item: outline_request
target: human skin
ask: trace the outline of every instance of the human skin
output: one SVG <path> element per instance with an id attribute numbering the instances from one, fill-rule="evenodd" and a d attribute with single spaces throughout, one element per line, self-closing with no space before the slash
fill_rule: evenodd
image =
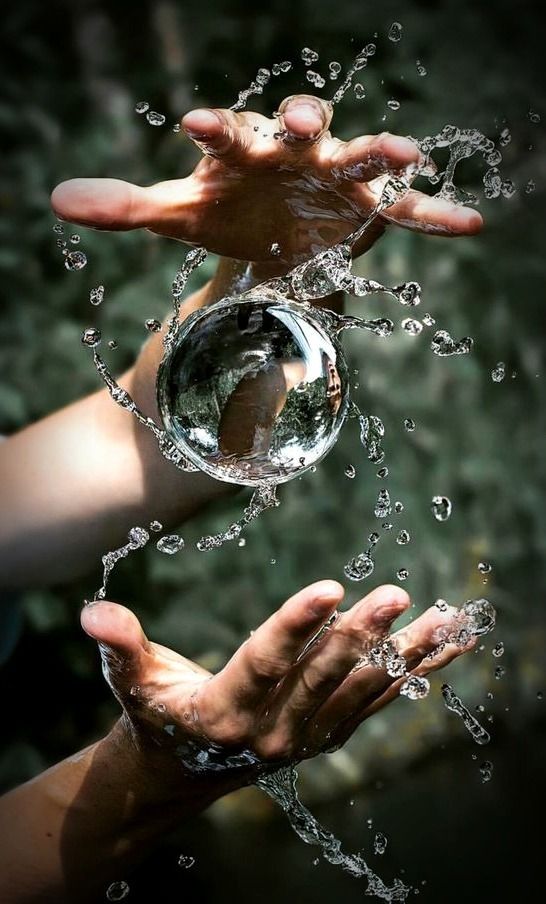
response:
<path id="1" fill-rule="evenodd" d="M 123 230 L 145 228 L 163 236 L 205 246 L 222 256 L 215 278 L 183 303 L 181 317 L 231 292 L 264 279 L 287 271 L 292 265 L 325 246 L 343 239 L 369 214 L 375 201 L 374 179 L 419 163 L 421 154 L 413 141 L 388 134 L 363 136 L 344 143 L 330 135 L 331 106 L 313 96 L 301 95 L 284 100 L 278 118 L 268 119 L 254 112 L 236 113 L 226 110 L 193 110 L 182 119 L 183 133 L 203 149 L 203 158 L 189 177 L 144 188 L 111 179 L 73 179 L 58 186 L 52 194 L 52 206 L 59 218 L 101 229 Z M 0 522 L 0 586 L 6 589 L 65 581 L 95 566 L 105 550 L 123 544 L 130 526 L 158 517 L 166 528 L 178 524 L 230 489 L 203 474 L 182 474 L 163 459 L 152 436 L 101 390 L 28 427 L 0 445 L 0 476 L 3 487 L 3 516 Z M 389 224 L 450 237 L 475 234 L 483 225 L 478 212 L 411 191 L 402 201 L 383 212 L 361 240 L 354 254 L 364 253 Z M 161 333 L 150 338 L 132 368 L 119 379 L 145 414 L 158 419 L 154 383 L 162 352 Z M 271 243 L 280 239 L 281 256 L 271 255 Z M 280 129 L 286 131 L 283 139 L 272 138 Z M 31 480 L 34 494 L 25 492 Z"/>
<path id="2" fill-rule="evenodd" d="M 336 581 L 319 581 L 293 596 L 245 641 L 222 671 L 213 676 L 173 651 L 148 641 L 134 613 L 110 601 L 91 604 L 81 612 L 84 630 L 99 643 L 105 676 L 124 712 L 108 736 L 0 799 L 0 899 L 4 904 L 69 903 L 102 900 L 110 881 L 130 878 L 130 870 L 167 831 L 190 821 L 217 798 L 254 781 L 261 771 L 296 762 L 343 743 L 361 723 L 398 696 L 403 679 L 390 677 L 384 670 L 368 666 L 353 670 L 363 652 L 386 636 L 396 618 L 410 605 L 407 593 L 397 586 L 382 586 L 338 616 L 314 646 L 306 645 L 337 611 L 344 590 Z M 456 609 L 442 613 L 434 606 L 390 638 L 413 674 L 423 675 L 446 664 L 466 650 L 449 644 L 432 658 L 424 659 L 438 644 L 439 633 L 453 619 Z M 194 774 L 180 761 L 180 747 L 190 741 L 204 749 L 216 743 L 227 756 L 251 749 L 262 763 L 214 773 Z"/>

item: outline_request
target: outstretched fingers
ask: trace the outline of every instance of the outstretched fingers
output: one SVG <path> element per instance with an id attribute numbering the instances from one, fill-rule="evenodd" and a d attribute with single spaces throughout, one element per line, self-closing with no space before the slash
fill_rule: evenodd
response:
<path id="1" fill-rule="evenodd" d="M 346 142 L 338 144 L 331 156 L 331 164 L 334 174 L 339 178 L 360 182 L 367 182 L 386 173 L 399 172 L 423 163 L 424 158 L 415 142 L 407 138 L 386 133 L 376 135 L 361 136 Z"/>
<path id="2" fill-rule="evenodd" d="M 483 220 L 478 211 L 472 208 L 461 206 L 447 200 L 428 196 L 418 191 L 410 190 L 402 199 L 382 212 L 381 218 L 386 221 L 414 231 L 448 237 L 455 236 L 469 236 L 479 233 L 483 225 Z"/>
<path id="3" fill-rule="evenodd" d="M 106 679 L 118 697 L 127 691 L 141 671 L 144 660 L 150 652 L 151 646 L 135 614 L 124 606 L 106 601 L 101 601 L 84 606 L 81 615 L 81 623 L 84 631 L 98 642 L 101 654 Z"/>

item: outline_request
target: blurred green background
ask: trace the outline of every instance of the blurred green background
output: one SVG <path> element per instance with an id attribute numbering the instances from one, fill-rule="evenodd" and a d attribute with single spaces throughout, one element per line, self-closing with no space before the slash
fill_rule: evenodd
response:
<path id="1" fill-rule="evenodd" d="M 479 705 L 494 739 L 487 749 L 476 748 L 460 723 L 442 704 L 437 676 L 428 699 L 417 704 L 402 699 L 362 728 L 343 751 L 301 767 L 302 796 L 349 848 L 369 851 L 376 827 L 390 838 L 386 855 L 373 863 L 387 878 L 402 871 L 426 901 L 509 901 L 526 886 L 533 839 L 525 827 L 544 784 L 539 762 L 544 753 L 545 584 L 544 443 L 545 128 L 543 43 L 539 3 L 413 2 L 271 0 L 266 6 L 211 0 L 205 4 L 167 0 L 149 3 L 22 0 L 2 12 L 0 127 L 2 135 L 0 268 L 2 282 L 0 432 L 9 434 L 99 385 L 78 338 L 83 327 L 95 325 L 120 345 L 108 360 L 118 373 L 130 363 L 146 337 L 143 321 L 166 315 L 171 278 L 184 253 L 180 245 L 143 233 L 109 235 L 78 229 L 89 263 L 83 271 L 68 274 L 54 240 L 48 195 L 57 182 L 73 176 L 114 176 L 145 184 L 189 172 L 198 155 L 171 126 L 190 106 L 230 105 L 260 67 L 286 59 L 296 61 L 304 44 L 321 54 L 314 68 L 325 75 L 330 59 L 346 65 L 376 31 L 378 51 L 362 78 L 368 92 L 365 102 L 349 97 L 336 111 L 333 130 L 341 137 L 385 130 L 422 137 L 449 123 L 478 128 L 494 140 L 507 125 L 513 138 L 503 150 L 502 174 L 518 186 L 514 197 L 480 202 L 487 228 L 479 238 L 450 241 L 392 230 L 358 264 L 358 273 L 392 284 L 414 278 L 424 286 L 421 307 L 456 338 L 470 334 L 476 342 L 469 357 L 439 359 L 430 352 L 430 327 L 415 339 L 398 330 L 389 341 L 354 332 L 345 341 L 359 406 L 385 421 L 390 495 L 406 507 L 378 548 L 373 584 L 395 581 L 398 568 L 407 567 L 412 617 L 440 596 L 454 603 L 485 594 L 498 608 L 498 626 L 481 651 L 452 666 L 449 679 L 471 709 Z M 122 564 L 112 580 L 112 596 L 135 607 L 151 636 L 216 670 L 254 626 L 297 588 L 320 577 L 343 578 L 343 565 L 376 526 L 372 508 L 380 484 L 359 443 L 357 423 L 349 421 L 337 446 L 315 472 L 281 489 L 282 506 L 251 525 L 243 549 L 235 545 L 201 554 L 191 545 L 200 535 L 221 529 L 240 514 L 246 494 L 220 504 L 182 529 L 187 551 L 171 559 L 148 550 Z M 78 605 L 98 584 L 98 570 L 79 583 L 24 593 L 4 628 L 4 648 L 14 647 L 2 670 L 5 739 L 0 757 L 0 780 L 4 788 L 26 779 L 106 731 L 117 711 L 100 676 L 97 652 L 78 627 Z M 170 841 L 130 880 L 133 900 L 277 900 L 325 902 L 335 895 L 360 901 L 364 886 L 315 860 L 265 798 L 251 789 L 220 803 L 190 829 Z M 278 80 L 251 106 L 270 113 L 284 95 L 309 90 L 302 63 Z M 390 299 L 348 302 L 348 310 L 400 320 L 409 313 Z M 435 493 L 451 497 L 454 515 L 441 525 L 429 513 Z M 153 129 L 133 108 L 142 99 L 167 116 L 165 127 Z M 458 171 L 461 186 L 475 191 L 484 172 L 471 161 Z M 100 308 L 89 306 L 89 289 L 102 282 L 107 290 Z M 196 855 L 197 864 L 187 873 L 175 866 L 179 852 Z M 397 19 L 405 28 L 399 45 L 386 40 L 388 27 Z M 505 382 L 493 384 L 490 371 L 499 359 L 508 365 Z M 482 785 L 478 768 L 485 758 L 494 764 L 492 782 Z M 482 558 L 494 565 L 485 587 L 476 566 Z M 411 532 L 411 545 L 397 547 L 394 536 L 402 526 Z M 355 601 L 369 584 L 347 585 L 347 603 Z M 210 258 L 193 285 L 209 276 L 215 263 Z M 507 650 L 500 661 L 490 651 L 500 639 Z M 528 849 L 528 861 L 513 849 L 518 837 Z M 417 421 L 414 433 L 404 431 L 404 417 Z M 401 101 L 398 112 L 387 109 L 389 97 Z M 541 113 L 541 124 L 529 121 L 529 109 Z M 349 463 L 357 470 L 353 481 L 343 474 Z M 493 671 L 500 663 L 507 673 L 497 681 Z M 418 76 L 417 58 L 429 74 Z M 523 191 L 530 178 L 537 190 Z"/>

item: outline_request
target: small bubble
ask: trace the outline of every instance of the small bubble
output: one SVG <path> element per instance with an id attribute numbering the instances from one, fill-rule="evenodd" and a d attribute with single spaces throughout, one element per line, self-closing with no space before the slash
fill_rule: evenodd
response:
<path id="1" fill-rule="evenodd" d="M 108 343 L 108 347 L 112 350 L 114 350 L 118 348 L 118 344 L 116 340 L 109 340 Z"/>
<path id="2" fill-rule="evenodd" d="M 106 892 L 106 897 L 109 902 L 117 902 L 126 898 L 130 890 L 128 883 L 124 881 L 118 881 L 110 884 Z"/>
<path id="3" fill-rule="evenodd" d="M 452 509 L 452 503 L 448 497 L 438 495 L 433 497 L 431 504 L 431 510 L 436 520 L 442 522 L 448 520 L 451 515 Z"/>
<path id="4" fill-rule="evenodd" d="M 179 856 L 177 863 L 180 868 L 189 869 L 194 866 L 195 862 L 195 858 L 190 855 L 183 855 L 183 854 Z"/>
<path id="5" fill-rule="evenodd" d="M 493 382 L 501 382 L 504 380 L 506 373 L 506 367 L 504 361 L 499 361 L 491 371 L 491 378 Z"/>
<path id="6" fill-rule="evenodd" d="M 402 685 L 400 689 L 400 694 L 406 696 L 411 700 L 418 700 L 427 696 L 430 689 L 430 683 L 426 678 L 414 675 L 410 675 Z"/>
<path id="7" fill-rule="evenodd" d="M 96 328 L 87 328 L 82 332 L 81 336 L 81 340 L 82 344 L 88 347 L 95 347 L 100 343 L 101 339 L 101 332 Z"/>
<path id="8" fill-rule="evenodd" d="M 172 535 L 167 535 L 159 539 L 156 544 L 158 551 L 168 555 L 174 555 L 184 548 L 184 542 L 183 538 L 176 534 L 170 534 Z"/>
<path id="9" fill-rule="evenodd" d="M 270 564 L 275 566 L 277 561 L 276 558 L 271 558 L 270 560 Z"/>
<path id="10" fill-rule="evenodd" d="M 529 179 L 526 184 L 525 187 L 525 192 L 526 194 L 530 194 L 534 192 L 536 188 L 536 184 L 533 179 Z"/>
<path id="11" fill-rule="evenodd" d="M 386 836 L 383 833 L 377 832 L 374 839 L 374 844 L 373 846 L 374 854 L 380 855 L 384 854 L 387 846 L 388 840 Z"/>
<path id="12" fill-rule="evenodd" d="M 484 761 L 479 768 L 482 784 L 490 781 L 492 777 L 493 765 L 490 761 Z"/>
<path id="13" fill-rule="evenodd" d="M 312 865 L 316 867 L 317 866 L 319 865 L 320 861 L 321 860 L 317 857 L 312 861 Z"/>
<path id="14" fill-rule="evenodd" d="M 345 476 L 351 479 L 353 479 L 356 475 L 356 470 L 354 466 L 353 465 L 349 465 L 345 468 L 344 472 Z"/>
<path id="15" fill-rule="evenodd" d="M 419 321 L 415 319 L 411 318 L 405 318 L 401 323 L 403 330 L 408 334 L 412 336 L 416 336 L 421 333 L 423 328 L 423 324 Z"/>
<path id="16" fill-rule="evenodd" d="M 64 228 L 62 224 L 58 223 L 52 227 L 52 231 L 56 234 L 59 235 L 63 235 L 64 233 Z"/>
<path id="17" fill-rule="evenodd" d="M 447 611 L 448 607 L 448 606 L 447 602 L 443 599 L 440 598 L 436 600 L 434 605 L 439 609 L 439 611 L 443 612 Z"/>
<path id="18" fill-rule="evenodd" d="M 497 666 L 495 669 L 494 673 L 495 679 L 499 680 L 500 679 L 505 675 L 506 671 L 506 669 L 502 666 Z"/>
<path id="19" fill-rule="evenodd" d="M 512 138 L 510 131 L 506 126 L 501 132 L 499 136 L 499 144 L 503 147 L 507 145 L 511 142 Z"/>
<path id="20" fill-rule="evenodd" d="M 403 27 L 401 23 L 397 22 L 393 22 L 389 29 L 388 33 L 388 37 L 390 41 L 397 43 L 401 40 L 403 31 Z"/>
<path id="21" fill-rule="evenodd" d="M 104 298 L 104 293 L 105 289 L 103 285 L 98 286 L 90 290 L 89 300 L 92 305 L 97 306 L 101 304 Z"/>
<path id="22" fill-rule="evenodd" d="M 480 561 L 478 565 L 478 569 L 481 574 L 488 574 L 492 571 L 492 567 L 490 563 L 486 562 Z"/>
<path id="23" fill-rule="evenodd" d="M 427 75 L 427 71 L 425 67 L 418 58 L 416 61 L 416 66 L 417 72 L 419 76 L 423 77 Z"/>
<path id="24" fill-rule="evenodd" d="M 356 83 L 354 86 L 354 93 L 357 100 L 365 99 L 366 95 L 366 91 L 364 87 L 361 83 Z"/>
<path id="25" fill-rule="evenodd" d="M 242 548 L 242 547 L 246 546 L 246 539 L 244 538 L 240 538 L 238 541 L 238 546 Z"/>
<path id="26" fill-rule="evenodd" d="M 400 501 L 396 501 L 394 505 L 394 509 L 395 513 L 399 514 L 400 513 L 404 510 L 404 506 L 402 502 Z"/>
<path id="27" fill-rule="evenodd" d="M 378 541 L 379 543 L 380 537 L 380 535 L 376 532 L 371 532 L 368 537 L 368 542 L 372 545 L 376 545 Z"/>
<path id="28" fill-rule="evenodd" d="M 383 479 L 387 477 L 389 473 L 389 471 L 387 467 L 382 467 L 376 472 L 376 476 L 380 479 Z"/>
<path id="29" fill-rule="evenodd" d="M 280 63 L 280 68 L 283 73 L 286 73 L 291 70 L 293 64 L 289 61 L 284 61 Z"/>
<path id="30" fill-rule="evenodd" d="M 135 106 L 135 112 L 138 114 L 142 114 L 146 113 L 149 109 L 149 103 L 145 101 L 140 101 L 142 102 L 138 102 Z"/>
<path id="31" fill-rule="evenodd" d="M 340 63 L 336 61 L 329 62 L 329 76 L 331 80 L 335 80 L 338 78 L 342 68 Z"/>
<path id="32" fill-rule="evenodd" d="M 397 571 L 397 579 L 400 581 L 404 581 L 408 578 L 409 574 L 408 570 L 404 568 L 402 568 Z"/>
<path id="33" fill-rule="evenodd" d="M 315 51 L 307 47 L 304 47 L 301 52 L 301 58 L 305 65 L 308 66 L 315 62 L 319 60 L 319 54 Z"/>
<path id="34" fill-rule="evenodd" d="M 543 693 L 542 691 L 538 691 L 536 695 L 537 700 L 542 701 L 544 697 Z"/>
<path id="35" fill-rule="evenodd" d="M 390 522 L 383 522 L 381 526 L 383 530 L 388 531 L 392 530 L 393 528 L 393 524 Z"/>
<path id="36" fill-rule="evenodd" d="M 410 533 L 406 530 L 401 530 L 396 537 L 396 541 L 398 545 L 406 545 L 410 542 L 411 538 Z"/>
<path id="37" fill-rule="evenodd" d="M 541 117 L 539 113 L 535 111 L 531 110 L 529 110 L 528 115 L 529 120 L 534 123 L 540 123 L 541 119 Z"/>
<path id="38" fill-rule="evenodd" d="M 64 261 L 66 269 L 73 271 L 77 271 L 83 269 L 87 263 L 87 258 L 84 252 L 80 251 L 71 251 L 67 253 Z"/>
<path id="39" fill-rule="evenodd" d="M 390 110 L 397 111 L 400 107 L 400 102 L 397 100 L 392 98 L 387 101 L 387 106 Z"/>
<path id="40" fill-rule="evenodd" d="M 416 429 L 416 425 L 415 421 L 411 418 L 405 418 L 404 421 L 404 427 L 407 432 L 412 432 Z"/>
<path id="41" fill-rule="evenodd" d="M 319 89 L 324 87 L 325 83 L 325 79 L 318 73 L 312 70 L 308 70 L 306 74 L 307 80 Z"/>
<path id="42" fill-rule="evenodd" d="M 149 124 L 155 126 L 161 126 L 165 123 L 166 117 L 162 114 L 155 111 L 148 111 L 146 114 L 146 118 Z"/>
<path id="43" fill-rule="evenodd" d="M 280 245 L 276 242 L 275 242 L 271 244 L 270 251 L 272 255 L 276 256 L 280 256 L 281 252 L 281 250 Z"/>
<path id="44" fill-rule="evenodd" d="M 498 642 L 493 648 L 492 651 L 492 655 L 497 658 L 500 658 L 504 653 L 504 645 L 502 642 Z"/>
<path id="45" fill-rule="evenodd" d="M 160 331 L 162 327 L 162 325 L 160 321 L 156 319 L 150 318 L 145 321 L 145 327 L 149 332 L 156 333 Z"/>
<path id="46" fill-rule="evenodd" d="M 425 313 L 422 318 L 422 321 L 424 325 L 429 326 L 433 326 L 436 322 L 434 318 L 428 313 Z"/>
<path id="47" fill-rule="evenodd" d="M 71 243 L 76 245 L 79 244 L 79 243 L 81 239 L 79 234 L 72 234 L 69 239 Z"/>
<path id="48" fill-rule="evenodd" d="M 181 131 L 181 127 L 180 123 L 176 122 L 172 127 L 172 132 L 176 134 L 180 132 Z"/>

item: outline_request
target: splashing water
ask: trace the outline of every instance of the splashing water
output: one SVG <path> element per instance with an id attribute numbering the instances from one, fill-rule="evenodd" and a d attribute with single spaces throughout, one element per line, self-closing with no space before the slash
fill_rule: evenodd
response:
<path id="1" fill-rule="evenodd" d="M 294 831 L 305 843 L 319 847 L 323 858 L 333 865 L 338 866 L 356 878 L 365 878 L 367 882 L 366 894 L 387 902 L 405 901 L 412 889 L 404 884 L 400 879 L 395 879 L 392 886 L 387 886 L 373 871 L 366 862 L 361 854 L 347 854 L 342 851 L 340 841 L 331 833 L 324 829 L 312 814 L 300 801 L 296 789 L 297 773 L 294 767 L 287 766 L 271 774 L 259 778 L 256 784 L 283 809 Z"/>
<path id="2" fill-rule="evenodd" d="M 470 712 L 457 695 L 449 684 L 445 683 L 442 687 L 441 691 L 446 707 L 451 711 L 458 715 L 476 743 L 480 745 L 487 745 L 490 741 L 490 735 L 487 731 Z"/>

